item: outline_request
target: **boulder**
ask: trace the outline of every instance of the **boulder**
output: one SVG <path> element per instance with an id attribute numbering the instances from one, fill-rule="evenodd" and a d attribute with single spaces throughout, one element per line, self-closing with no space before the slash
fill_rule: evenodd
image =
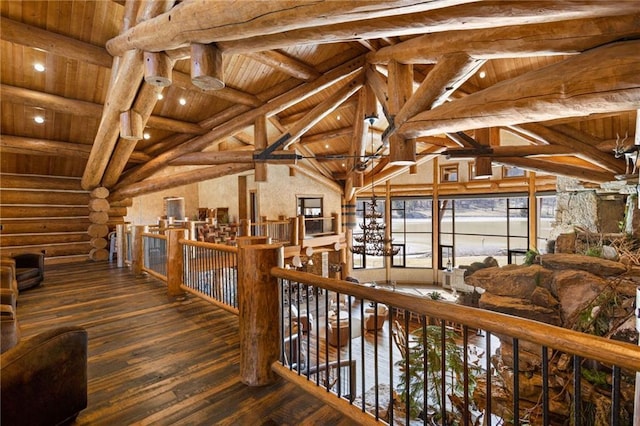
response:
<path id="1" fill-rule="evenodd" d="M 559 254 L 545 254 L 540 256 L 541 265 L 548 269 L 561 270 L 575 269 L 589 272 L 598 276 L 603 277 L 616 276 L 625 273 L 627 269 L 622 263 L 596 257 L 574 254 Z"/>
<path id="2" fill-rule="evenodd" d="M 560 303 L 551 293 L 548 289 L 540 286 L 536 287 L 531 295 L 531 302 L 536 305 L 549 308 L 556 309 L 559 307 Z"/>
<path id="3" fill-rule="evenodd" d="M 531 266 L 522 266 L 506 268 L 499 268 L 495 267 L 478 270 L 472 275 L 465 278 L 465 283 L 473 286 L 482 288 L 495 295 L 512 297 L 517 298 L 530 298 L 539 284 L 550 282 L 552 277 L 552 272 L 543 268 L 539 265 L 533 265 Z"/>
<path id="4" fill-rule="evenodd" d="M 607 281 L 591 273 L 581 270 L 566 270 L 555 273 L 552 285 L 552 291 L 560 303 L 562 317 L 565 322 L 573 317 L 576 312 L 582 310 L 598 296 L 607 286 Z"/>
<path id="5" fill-rule="evenodd" d="M 559 311 L 553 309 L 535 305 L 525 299 L 496 295 L 486 291 L 480 298 L 479 303 L 480 308 L 538 321 L 554 325 L 559 325 L 562 323 Z"/>

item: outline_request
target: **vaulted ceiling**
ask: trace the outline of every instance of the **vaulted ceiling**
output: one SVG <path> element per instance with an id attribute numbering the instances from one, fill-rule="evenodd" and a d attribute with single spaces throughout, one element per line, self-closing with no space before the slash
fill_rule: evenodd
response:
<path id="1" fill-rule="evenodd" d="M 429 161 L 436 156 L 486 158 L 532 170 L 576 177 L 586 182 L 606 182 L 625 172 L 625 160 L 614 155 L 615 146 L 633 147 L 640 97 L 640 1 L 480 1 L 465 0 L 321 1 L 12 1 L 0 3 L 1 107 L 1 172 L 81 177 L 84 189 L 106 186 L 119 199 L 253 169 L 258 180 L 267 180 L 265 163 L 283 163 L 322 182 L 337 182 L 350 196 L 368 182 L 373 153 L 377 159 L 376 175 L 391 177 L 412 164 Z M 170 169 L 172 179 L 155 177 Z M 379 117 L 370 125 L 365 117 Z"/>

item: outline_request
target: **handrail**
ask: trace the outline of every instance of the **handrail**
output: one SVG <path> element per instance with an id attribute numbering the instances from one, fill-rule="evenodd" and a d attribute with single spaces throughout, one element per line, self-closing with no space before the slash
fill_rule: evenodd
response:
<path id="1" fill-rule="evenodd" d="M 491 332 L 497 334 L 505 334 L 526 341 L 550 347 L 572 354 L 633 370 L 640 371 L 640 347 L 632 344 L 616 341 L 518 317 L 443 301 L 437 301 L 383 289 L 369 287 L 359 284 L 327 278 L 303 272 L 274 267 L 270 272 L 275 277 L 321 287 L 333 291 L 373 301 L 407 309 L 416 313 L 430 317 L 435 317 Z M 441 308 L 446 304 L 446 309 Z"/>
<path id="2" fill-rule="evenodd" d="M 233 253 L 239 252 L 237 246 L 232 246 L 224 244 L 206 242 L 191 240 L 184 239 L 180 239 L 178 243 L 189 246 L 206 248 Z"/>
<path id="3" fill-rule="evenodd" d="M 167 236 L 163 234 L 149 233 L 145 232 L 141 234 L 143 238 L 144 237 L 147 237 L 156 239 L 167 240 Z"/>

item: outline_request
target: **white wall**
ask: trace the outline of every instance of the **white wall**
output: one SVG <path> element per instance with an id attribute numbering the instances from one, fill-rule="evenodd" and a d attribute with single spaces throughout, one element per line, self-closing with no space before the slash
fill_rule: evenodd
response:
<path id="1" fill-rule="evenodd" d="M 182 186 L 133 198 L 133 205 L 127 209 L 127 215 L 124 220 L 134 225 L 149 225 L 158 223 L 158 218 L 164 214 L 164 197 L 184 197 L 185 207 L 185 217 L 192 218 L 197 212 L 199 202 L 198 199 L 198 188 L 196 183 L 190 185 Z"/>

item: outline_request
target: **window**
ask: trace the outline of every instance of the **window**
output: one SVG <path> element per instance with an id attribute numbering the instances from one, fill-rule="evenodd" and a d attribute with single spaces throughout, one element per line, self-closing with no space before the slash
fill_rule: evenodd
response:
<path id="1" fill-rule="evenodd" d="M 509 178 L 524 177 L 525 175 L 525 170 L 514 166 L 503 166 L 503 178 Z"/>
<path id="2" fill-rule="evenodd" d="M 458 164 L 455 165 L 444 165 L 440 166 L 440 182 L 458 182 Z"/>
<path id="3" fill-rule="evenodd" d="M 455 265 L 468 265 L 474 262 L 482 261 L 486 256 L 493 256 L 501 266 L 508 263 L 512 253 L 519 253 L 528 248 L 528 198 L 520 196 L 504 196 L 502 197 L 462 198 L 441 199 L 439 209 L 440 231 L 439 242 L 440 258 L 439 269 L 443 269 L 448 259 Z"/>
<path id="4" fill-rule="evenodd" d="M 312 235 L 319 234 L 324 232 L 323 219 L 323 199 L 320 197 L 298 197 L 297 216 L 301 215 L 305 217 L 305 235 Z M 313 218 L 320 218 L 314 221 Z"/>
<path id="5" fill-rule="evenodd" d="M 411 267 L 430 268 L 432 264 L 432 200 L 424 198 L 393 198 L 391 204 L 391 234 L 393 246 L 400 247 L 400 251 L 392 260 L 392 267 Z"/>
<path id="6" fill-rule="evenodd" d="M 537 236 L 536 247 L 539 253 L 543 254 L 548 252 L 547 243 L 550 237 L 551 230 L 555 223 L 556 205 L 556 194 L 551 195 L 543 195 L 537 196 Z"/>

